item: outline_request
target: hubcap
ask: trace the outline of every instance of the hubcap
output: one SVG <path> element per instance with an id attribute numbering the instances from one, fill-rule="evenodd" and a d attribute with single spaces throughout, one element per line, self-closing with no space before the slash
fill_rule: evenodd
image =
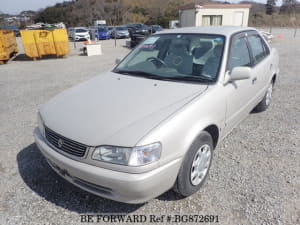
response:
<path id="1" fill-rule="evenodd" d="M 271 83 L 268 88 L 267 90 L 266 97 L 266 105 L 269 105 L 271 102 L 272 98 L 273 84 Z"/>
<path id="2" fill-rule="evenodd" d="M 201 182 L 205 177 L 208 171 L 209 166 L 211 159 L 211 149 L 209 145 L 206 144 L 201 146 L 195 155 L 193 160 L 191 169 L 190 173 L 190 177 L 192 185 L 199 185 Z"/>

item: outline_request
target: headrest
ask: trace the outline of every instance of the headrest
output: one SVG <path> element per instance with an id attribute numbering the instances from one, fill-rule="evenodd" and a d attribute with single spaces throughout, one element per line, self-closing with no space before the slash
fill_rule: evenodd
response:
<path id="1" fill-rule="evenodd" d="M 210 41 L 200 41 L 200 46 L 203 48 L 208 49 L 212 48 L 212 42 Z"/>
<path id="2" fill-rule="evenodd" d="M 171 45 L 172 46 L 170 46 L 172 50 L 174 49 L 183 50 L 181 49 L 188 50 L 189 42 L 188 40 L 184 39 L 174 39 L 176 40 L 172 40 Z"/>
<path id="3" fill-rule="evenodd" d="M 213 53 L 215 57 L 220 57 L 222 52 L 223 46 L 224 45 L 216 45 L 213 50 Z"/>

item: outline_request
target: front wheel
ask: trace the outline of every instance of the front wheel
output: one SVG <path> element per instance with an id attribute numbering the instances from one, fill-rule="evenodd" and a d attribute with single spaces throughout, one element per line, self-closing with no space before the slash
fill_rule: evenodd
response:
<path id="1" fill-rule="evenodd" d="M 211 165 L 213 153 L 213 141 L 211 136 L 207 131 L 202 131 L 198 137 L 193 143 L 187 153 L 185 157 L 178 175 L 176 182 L 174 186 L 174 191 L 185 197 L 189 196 L 193 194 L 198 191 L 203 184 L 208 174 Z"/>
<path id="2" fill-rule="evenodd" d="M 271 103 L 272 99 L 272 96 L 274 87 L 274 83 L 275 82 L 271 81 L 268 87 L 264 97 L 260 103 L 259 101 L 259 103 L 254 109 L 255 112 L 262 112 L 266 110 L 267 110 L 267 109 Z"/>

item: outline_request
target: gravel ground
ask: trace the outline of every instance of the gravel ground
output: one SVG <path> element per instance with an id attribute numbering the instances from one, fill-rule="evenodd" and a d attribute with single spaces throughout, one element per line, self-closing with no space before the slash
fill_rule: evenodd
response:
<path id="1" fill-rule="evenodd" d="M 1 98 L 0 111 L 0 178 L 0 225 L 39 224 L 56 225 L 85 224 L 80 222 L 80 214 L 89 214 L 116 213 L 142 215 L 194 214 L 219 216 L 219 224 L 300 224 L 300 87 L 299 63 L 300 53 L 300 35 L 293 39 L 293 30 L 273 29 L 275 37 L 273 44 L 279 51 L 281 59 L 281 73 L 277 83 L 274 99 L 269 109 L 265 113 L 250 114 L 218 147 L 215 153 L 212 168 L 207 182 L 199 192 L 186 199 L 179 199 L 171 190 L 146 204 L 138 205 L 122 204 L 92 195 L 68 183 L 53 172 L 47 164 L 35 145 L 32 133 L 36 125 L 36 114 L 38 106 L 63 90 L 112 68 L 116 57 L 126 55 L 129 50 L 123 47 L 124 41 L 118 41 L 118 45 L 115 49 L 113 41 L 103 41 L 103 56 L 84 57 L 78 55 L 78 48 L 73 50 L 67 58 L 30 61 L 21 55 L 6 65 L 0 66 L 0 94 Z M 278 38 L 279 33 L 285 34 L 283 38 Z"/>

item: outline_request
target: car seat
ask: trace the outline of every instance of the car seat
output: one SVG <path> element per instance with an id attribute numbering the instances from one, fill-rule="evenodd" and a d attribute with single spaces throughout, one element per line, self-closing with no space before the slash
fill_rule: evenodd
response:
<path id="1" fill-rule="evenodd" d="M 208 58 L 203 67 L 202 74 L 206 76 L 208 76 L 212 79 L 214 79 L 217 75 L 217 74 L 219 67 L 220 62 L 222 53 L 223 45 L 216 45 L 213 50 L 212 55 Z"/>
<path id="2" fill-rule="evenodd" d="M 204 54 L 208 52 L 213 46 L 213 43 L 210 41 L 200 41 L 200 47 L 194 48 L 192 52 L 193 56 L 197 59 L 201 58 Z"/>
<path id="3" fill-rule="evenodd" d="M 170 44 L 168 53 L 170 53 L 166 56 L 165 61 L 166 65 L 171 68 L 175 68 L 179 73 L 186 74 L 192 74 L 193 66 L 193 56 L 190 55 L 188 51 L 189 49 L 189 41 L 185 39 L 174 39 Z"/>

